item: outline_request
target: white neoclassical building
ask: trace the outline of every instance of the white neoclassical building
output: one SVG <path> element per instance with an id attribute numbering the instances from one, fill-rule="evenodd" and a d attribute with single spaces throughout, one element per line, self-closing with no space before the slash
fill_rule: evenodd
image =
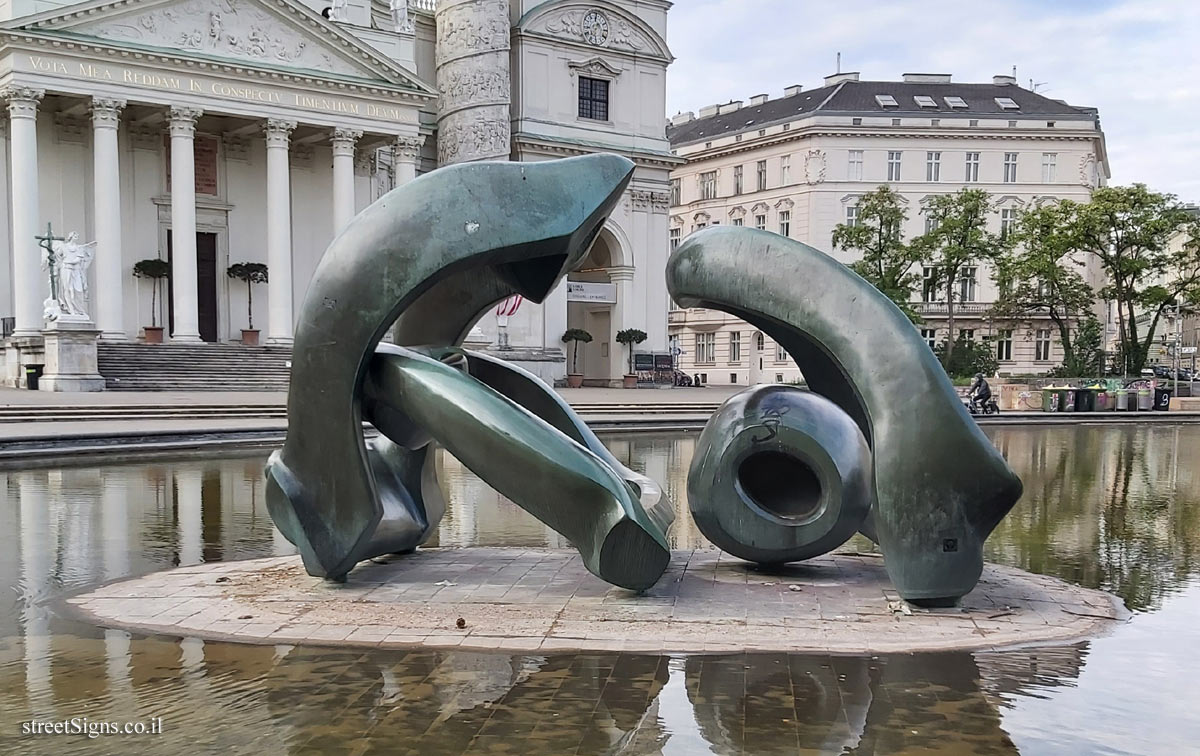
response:
<path id="1" fill-rule="evenodd" d="M 576 295 L 565 284 L 543 307 L 521 302 L 506 322 L 489 314 L 471 337 L 478 345 L 499 347 L 502 340 L 546 378 L 562 379 L 566 369 L 560 337 L 569 325 L 589 328 L 596 339 L 579 359 L 596 382 L 621 378 L 620 350 L 611 338 L 623 327 L 640 327 L 652 336 L 646 348 L 665 349 L 667 299 L 661 283 L 666 254 L 668 172 L 674 164 L 664 128 L 668 0 L 88 0 L 8 0 L 0 3 L 0 91 L 9 117 L 0 130 L 0 258 L 0 316 L 6 339 L 5 382 L 19 386 L 24 362 L 37 362 L 47 285 L 35 236 L 73 232 L 97 245 L 90 275 L 90 313 L 105 341 L 137 341 L 152 322 L 165 326 L 170 343 L 232 342 L 248 327 L 246 285 L 225 275 L 233 262 L 261 262 L 269 266 L 269 282 L 253 291 L 253 320 L 269 344 L 290 345 L 296 311 L 325 247 L 353 215 L 391 188 L 444 164 L 481 159 L 541 160 L 600 151 L 619 151 L 639 166 L 627 196 L 602 235 Z M 135 262 L 156 258 L 170 262 L 171 275 L 152 309 L 152 285 L 131 275 Z"/>
<path id="2" fill-rule="evenodd" d="M 996 232 L 1013 222 L 1021 209 L 1062 198 L 1085 202 L 1110 174 L 1098 111 L 1056 100 L 1017 85 L 1012 76 L 997 76 L 989 83 L 958 83 L 949 74 L 905 74 L 901 81 L 862 81 L 856 72 L 827 76 L 818 89 L 790 86 L 779 99 L 762 95 L 675 116 L 668 130 L 674 151 L 688 163 L 672 172 L 671 246 L 697 229 L 716 224 L 745 225 L 784 234 L 851 263 L 850 252 L 832 249 L 832 232 L 838 224 L 855 222 L 858 199 L 883 184 L 893 188 L 907 208 L 906 240 L 927 231 L 923 207 L 930 197 L 970 187 L 987 190 L 998 207 L 990 224 Z M 795 363 L 768 338 L 737 319 L 717 311 L 699 308 L 673 310 L 670 315 L 671 342 L 680 349 L 680 368 L 711 383 L 792 382 L 802 377 Z M 997 291 L 985 264 L 969 266 L 956 294 L 956 332 L 992 341 L 1003 374 L 1043 373 L 1062 359 L 1057 333 L 1046 318 L 1033 317 L 1015 322 L 996 321 L 989 313 Z M 925 321 L 919 327 L 930 344 L 940 343 L 947 336 L 945 291 L 914 291 L 914 305 Z M 1098 265 L 1084 273 L 1094 285 L 1101 280 Z"/>

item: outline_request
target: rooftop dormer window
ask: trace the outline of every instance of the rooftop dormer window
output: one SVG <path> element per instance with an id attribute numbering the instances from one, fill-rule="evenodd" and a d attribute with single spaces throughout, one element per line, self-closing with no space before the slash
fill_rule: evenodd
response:
<path id="1" fill-rule="evenodd" d="M 965 109 L 969 106 L 963 98 L 955 96 L 948 96 L 943 98 L 948 107 L 955 109 Z"/>
<path id="2" fill-rule="evenodd" d="M 913 99 L 918 106 L 922 108 L 936 108 L 937 104 L 933 97 L 924 95 L 916 95 Z"/>
<path id="3" fill-rule="evenodd" d="M 993 99 L 999 107 L 1005 110 L 1019 110 L 1020 107 L 1013 99 L 1005 97 L 998 97 Z"/>
<path id="4" fill-rule="evenodd" d="M 877 94 L 875 98 L 879 106 L 883 108 L 898 108 L 899 105 L 895 98 L 891 95 L 881 94 Z"/>

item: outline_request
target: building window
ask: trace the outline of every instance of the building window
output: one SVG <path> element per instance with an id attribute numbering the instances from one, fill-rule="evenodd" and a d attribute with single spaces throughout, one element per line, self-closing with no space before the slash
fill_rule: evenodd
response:
<path id="1" fill-rule="evenodd" d="M 760 129 L 758 132 L 758 136 L 761 137 L 765 137 L 767 133 L 767 129 Z"/>
<path id="2" fill-rule="evenodd" d="M 943 98 L 948 106 L 954 109 L 966 109 L 968 106 L 967 102 L 962 98 L 957 96 L 947 96 Z"/>
<path id="3" fill-rule="evenodd" d="M 735 227 L 740 227 L 744 225 L 744 219 L 740 217 L 731 219 L 731 225 Z"/>
<path id="4" fill-rule="evenodd" d="M 934 118 L 936 119 L 931 119 L 930 123 L 931 127 L 939 127 L 940 125 L 940 119 Z"/>
<path id="5" fill-rule="evenodd" d="M 1003 182 L 1008 183 L 1017 183 L 1017 159 L 1018 153 L 1012 152 L 1004 152 L 1003 175 Z"/>
<path id="6" fill-rule="evenodd" d="M 996 339 L 996 356 L 997 360 L 1003 362 L 1012 360 L 1012 352 L 1013 330 L 1009 329 L 1003 329 L 998 331 Z"/>
<path id="7" fill-rule="evenodd" d="M 960 338 L 966 342 L 974 342 L 975 338 L 975 329 L 962 329 L 959 333 Z"/>
<path id="8" fill-rule="evenodd" d="M 739 134 L 735 136 L 735 143 L 741 143 L 743 139 L 743 135 Z"/>
<path id="9" fill-rule="evenodd" d="M 743 166 L 739 165 L 734 167 L 733 171 L 734 183 L 734 195 L 741 195 L 743 192 Z"/>
<path id="10" fill-rule="evenodd" d="M 887 181 L 901 181 L 901 160 L 902 152 L 898 151 L 889 151 L 887 165 Z"/>
<path id="11" fill-rule="evenodd" d="M 609 121 L 609 93 L 610 81 L 580 76 L 579 81 L 579 101 L 578 114 L 580 118 L 603 121 Z"/>
<path id="12" fill-rule="evenodd" d="M 1041 329 L 1036 331 L 1035 338 L 1035 360 L 1041 362 L 1050 361 L 1051 343 L 1050 329 Z"/>
<path id="13" fill-rule="evenodd" d="M 937 344 L 937 330 L 925 328 L 926 329 L 921 329 L 921 337 L 927 344 L 931 350 L 935 349 Z"/>
<path id="14" fill-rule="evenodd" d="M 757 191 L 765 191 L 767 187 L 767 162 L 764 160 L 757 162 L 756 166 L 757 178 Z"/>
<path id="15" fill-rule="evenodd" d="M 737 384 L 738 380 L 737 379 L 738 377 L 736 373 L 730 373 L 729 375 L 730 377 L 729 382 L 730 380 L 730 384 Z"/>
<path id="16" fill-rule="evenodd" d="M 1054 183 L 1056 180 L 1056 171 L 1057 153 L 1042 153 L 1042 183 Z"/>
<path id="17" fill-rule="evenodd" d="M 979 176 L 980 152 L 967 152 L 965 162 L 965 181 L 969 183 L 978 182 Z"/>
<path id="18" fill-rule="evenodd" d="M 782 346 L 777 343 L 776 345 L 775 360 L 777 362 L 785 362 L 788 360 L 789 356 L 786 350 Z"/>
<path id="19" fill-rule="evenodd" d="M 700 173 L 700 179 L 701 199 L 706 200 L 717 198 L 717 175 L 715 171 L 713 172 Z"/>
<path id="20" fill-rule="evenodd" d="M 854 227 L 858 225 L 859 221 L 859 207 L 856 205 L 846 207 L 846 220 L 845 222 L 847 226 Z"/>
<path id="21" fill-rule="evenodd" d="M 1053 128 L 1057 125 L 1055 121 L 1048 121 L 1047 123 L 1047 127 L 1049 128 Z"/>
<path id="22" fill-rule="evenodd" d="M 676 250 L 680 244 L 682 228 L 671 228 L 669 231 L 670 248 L 672 252 Z"/>
<path id="23" fill-rule="evenodd" d="M 863 119 L 860 117 L 852 118 L 852 125 L 857 126 L 861 126 L 863 123 Z"/>
<path id="24" fill-rule="evenodd" d="M 1002 238 L 1005 238 L 1014 230 L 1017 219 L 1016 215 L 1017 213 L 1016 209 L 1010 208 L 1005 208 L 1001 210 L 1001 219 L 1000 230 Z"/>
<path id="25" fill-rule="evenodd" d="M 734 363 L 740 363 L 742 359 L 741 352 L 741 332 L 735 331 L 729 333 L 729 362 Z"/>
<path id="26" fill-rule="evenodd" d="M 781 211 L 779 214 L 779 234 L 786 237 L 790 237 L 790 211 Z"/>
<path id="27" fill-rule="evenodd" d="M 781 157 L 781 185 L 785 186 L 790 184 L 790 155 L 786 155 Z"/>
<path id="28" fill-rule="evenodd" d="M 781 129 L 784 133 L 790 130 L 790 124 L 783 124 Z"/>
<path id="29" fill-rule="evenodd" d="M 698 364 L 710 364 L 715 362 L 715 333 L 711 332 L 705 333 L 697 333 L 695 339 L 695 362 Z"/>
<path id="30" fill-rule="evenodd" d="M 978 127 L 979 125 L 979 120 L 977 119 L 969 119 L 969 127 Z"/>
<path id="31" fill-rule="evenodd" d="M 893 118 L 891 122 L 891 125 L 897 127 L 901 125 L 901 119 L 899 118 Z"/>
<path id="32" fill-rule="evenodd" d="M 924 232 L 927 234 L 937 230 L 940 224 L 940 220 L 935 216 L 931 214 L 926 214 L 924 228 Z"/>
<path id="33" fill-rule="evenodd" d="M 759 230 L 766 230 L 767 222 L 767 215 L 755 215 L 755 228 Z"/>
<path id="34" fill-rule="evenodd" d="M 705 143 L 705 149 L 711 149 L 713 144 L 711 141 Z"/>
<path id="35" fill-rule="evenodd" d="M 1008 123 L 1008 127 L 1013 128 L 1017 127 L 1018 122 L 1015 120 L 1009 120 Z"/>
<path id="36" fill-rule="evenodd" d="M 977 270 L 976 266 L 966 266 L 960 269 L 958 282 L 959 286 L 959 301 L 964 302 L 976 302 Z"/>
<path id="37" fill-rule="evenodd" d="M 937 268 L 926 265 L 923 269 L 922 294 L 922 301 L 928 303 L 936 302 L 938 297 L 937 284 Z"/>
<path id="38" fill-rule="evenodd" d="M 931 151 L 927 153 L 927 181 L 934 182 L 940 181 L 940 169 L 941 151 Z"/>
<path id="39" fill-rule="evenodd" d="M 670 201 L 672 206 L 677 206 L 681 204 L 681 179 L 676 178 L 670 180 Z"/>
<path id="40" fill-rule="evenodd" d="M 848 162 L 848 180 L 859 181 L 863 179 L 863 150 L 850 150 Z"/>

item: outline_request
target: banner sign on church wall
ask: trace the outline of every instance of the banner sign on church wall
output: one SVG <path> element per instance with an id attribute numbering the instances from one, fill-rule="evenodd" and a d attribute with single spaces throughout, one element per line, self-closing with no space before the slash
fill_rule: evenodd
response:
<path id="1" fill-rule="evenodd" d="M 573 282 L 567 281 L 567 302 L 605 303 L 616 303 L 616 284 Z"/>

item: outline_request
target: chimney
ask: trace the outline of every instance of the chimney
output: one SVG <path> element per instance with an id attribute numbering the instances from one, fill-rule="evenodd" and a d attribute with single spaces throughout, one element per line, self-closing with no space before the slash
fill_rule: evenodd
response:
<path id="1" fill-rule="evenodd" d="M 830 86 L 835 85 L 844 81 L 859 81 L 859 72 L 842 72 L 824 77 L 824 86 Z"/>
<path id="2" fill-rule="evenodd" d="M 691 111 L 683 112 L 677 114 L 670 119 L 671 126 L 679 126 L 695 120 L 695 114 Z"/>
<path id="3" fill-rule="evenodd" d="M 802 89 L 802 85 L 792 85 L 784 89 L 784 97 L 792 97 L 797 95 L 801 93 Z"/>
<path id="4" fill-rule="evenodd" d="M 769 95 L 765 94 L 759 94 L 751 96 L 749 105 L 752 107 L 761 105 L 765 103 L 769 100 Z"/>
<path id="5" fill-rule="evenodd" d="M 1010 85 L 1016 85 L 1017 81 L 1015 76 L 1003 75 L 993 76 L 993 84 L 997 86 Z"/>
<path id="6" fill-rule="evenodd" d="M 719 113 L 721 106 L 719 105 L 709 105 L 711 106 L 702 107 L 699 111 L 699 118 L 706 118 L 717 115 Z"/>
<path id="7" fill-rule="evenodd" d="M 719 114 L 724 114 L 740 110 L 742 106 L 742 101 L 731 101 L 730 103 L 720 106 Z"/>
<path id="8" fill-rule="evenodd" d="M 951 83 L 952 79 L 952 74 L 926 73 L 904 73 L 902 76 L 903 81 L 907 83 Z"/>

